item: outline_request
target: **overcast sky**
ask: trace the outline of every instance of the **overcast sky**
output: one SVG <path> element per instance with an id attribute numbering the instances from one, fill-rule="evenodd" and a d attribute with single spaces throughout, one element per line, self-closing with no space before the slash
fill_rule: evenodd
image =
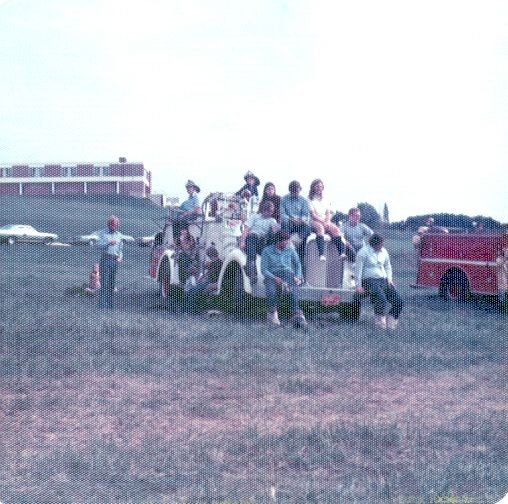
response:
<path id="1" fill-rule="evenodd" d="M 184 197 L 184 182 L 191 177 L 205 192 L 238 190 L 248 169 L 255 172 L 263 182 L 273 181 L 282 195 L 291 179 L 299 179 L 306 193 L 311 179 L 320 177 L 335 208 L 344 211 L 358 202 L 369 202 L 379 210 L 386 201 L 392 222 L 413 215 L 440 211 L 488 216 L 508 222 L 508 2 L 504 0 L 362 0 L 0 0 L 0 163 L 37 162 L 112 162 L 125 155 L 129 161 L 142 161 L 153 174 L 154 191 Z"/>

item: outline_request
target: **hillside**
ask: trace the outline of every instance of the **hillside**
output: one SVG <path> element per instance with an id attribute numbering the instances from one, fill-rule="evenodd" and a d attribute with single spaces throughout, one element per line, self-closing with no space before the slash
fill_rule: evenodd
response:
<path id="1" fill-rule="evenodd" d="M 113 213 L 119 216 L 121 223 L 121 229 L 124 233 L 136 236 L 148 235 L 158 231 L 166 212 L 148 200 L 128 196 L 116 195 L 53 195 L 51 196 L 0 196 L 0 203 L 1 210 L 0 219 L 0 225 L 11 224 L 29 224 L 41 231 L 55 232 L 64 240 L 78 234 L 89 233 L 105 226 L 105 221 L 108 216 Z"/>

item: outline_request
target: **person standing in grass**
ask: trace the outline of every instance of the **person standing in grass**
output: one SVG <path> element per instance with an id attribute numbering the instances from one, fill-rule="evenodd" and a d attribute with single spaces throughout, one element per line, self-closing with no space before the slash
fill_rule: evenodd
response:
<path id="1" fill-rule="evenodd" d="M 393 282 L 391 261 L 388 253 L 384 246 L 384 239 L 379 233 L 373 233 L 368 243 L 360 249 L 356 257 L 355 269 L 356 291 L 353 303 L 359 315 L 361 297 L 366 294 L 369 296 L 374 306 L 375 322 L 376 326 L 383 329 L 396 329 L 403 304 L 403 302 L 396 290 Z"/>
<path id="2" fill-rule="evenodd" d="M 99 308 L 113 308 L 113 296 L 115 289 L 116 274 L 118 265 L 123 259 L 123 240 L 124 236 L 118 231 L 119 227 L 119 220 L 117 216 L 111 215 L 107 220 L 107 227 L 99 232 L 97 243 L 101 251 L 101 256 L 99 264 L 100 278 L 99 303 Z"/>
<path id="3" fill-rule="evenodd" d="M 299 306 L 298 290 L 303 281 L 301 264 L 297 253 L 293 246 L 289 241 L 290 235 L 284 231 L 276 231 L 274 238 L 274 243 L 264 248 L 261 255 L 261 271 L 264 277 L 267 305 L 267 321 L 273 325 L 280 326 L 277 307 L 277 297 L 278 293 L 285 293 L 289 294 L 291 312 L 293 324 L 297 327 L 307 327 L 307 322 L 303 313 Z"/>

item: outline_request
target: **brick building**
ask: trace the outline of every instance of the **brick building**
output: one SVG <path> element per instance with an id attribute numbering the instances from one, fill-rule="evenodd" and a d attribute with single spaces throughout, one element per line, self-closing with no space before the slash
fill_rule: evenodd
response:
<path id="1" fill-rule="evenodd" d="M 141 197 L 148 197 L 151 193 L 151 172 L 145 169 L 143 163 L 120 162 L 116 163 L 37 164 L 0 165 L 0 195 L 40 195 L 63 194 L 120 194 Z"/>

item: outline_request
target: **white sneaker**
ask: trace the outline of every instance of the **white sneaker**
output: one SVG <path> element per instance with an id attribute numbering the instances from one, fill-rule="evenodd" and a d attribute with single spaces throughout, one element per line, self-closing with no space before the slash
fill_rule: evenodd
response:
<path id="1" fill-rule="evenodd" d="M 386 329 L 387 327 L 386 316 L 380 315 L 375 315 L 374 320 L 375 318 L 374 322 L 375 326 L 382 329 Z"/>
<path id="2" fill-rule="evenodd" d="M 267 313 L 267 322 L 272 325 L 279 326 L 281 325 L 278 315 L 278 313 L 276 309 L 275 311 Z"/>
<path id="3" fill-rule="evenodd" d="M 326 256 L 324 255 L 320 255 L 319 258 L 319 260 L 324 262 L 325 260 L 326 262 Z"/>
<path id="4" fill-rule="evenodd" d="M 398 319 L 396 319 L 390 315 L 388 315 L 386 319 L 386 327 L 391 330 L 395 330 L 397 328 L 398 324 Z"/>

